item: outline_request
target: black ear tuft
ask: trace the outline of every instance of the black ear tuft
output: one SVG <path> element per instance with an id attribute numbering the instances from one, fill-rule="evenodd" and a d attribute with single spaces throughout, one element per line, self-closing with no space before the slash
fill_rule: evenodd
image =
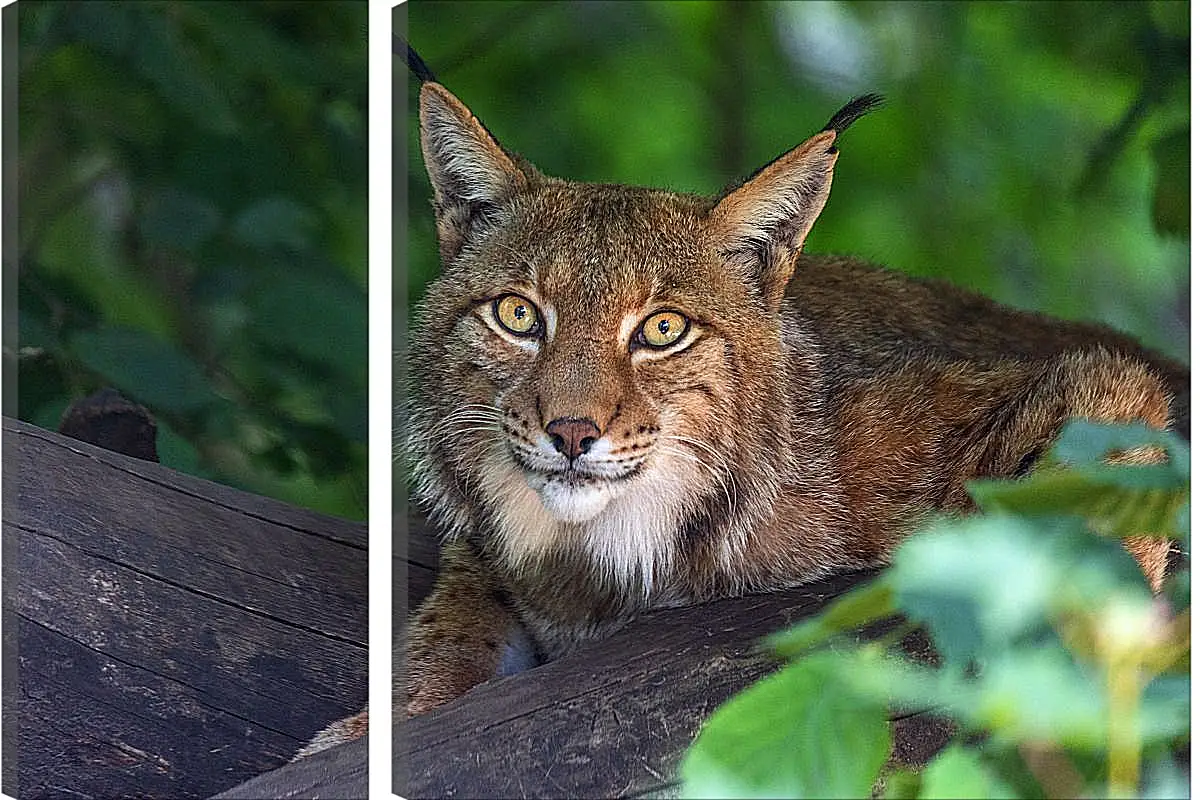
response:
<path id="1" fill-rule="evenodd" d="M 822 130 L 832 130 L 839 135 L 845 131 L 856 120 L 867 113 L 883 105 L 884 101 L 882 95 L 871 93 L 856 98 L 852 100 L 835 113 L 828 123 Z"/>
<path id="2" fill-rule="evenodd" d="M 400 36 L 393 34 L 393 54 L 398 56 L 406 53 L 407 65 L 421 85 L 427 82 L 437 82 L 436 77 L 414 49 Z"/>

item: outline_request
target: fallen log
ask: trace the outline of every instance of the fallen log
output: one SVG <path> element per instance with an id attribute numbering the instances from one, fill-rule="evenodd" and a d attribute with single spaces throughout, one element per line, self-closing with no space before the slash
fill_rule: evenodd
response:
<path id="1" fill-rule="evenodd" d="M 4 422 L 4 643 L 7 669 L 4 792 L 23 798 L 135 797 L 204 798 L 287 762 L 314 731 L 362 706 L 366 695 L 367 527 L 242 492 L 6 418 Z M 349 786 L 342 778 L 365 775 L 365 750 L 358 769 L 327 777 L 328 785 Z"/>
<path id="2" fill-rule="evenodd" d="M 563 658 L 511 676 L 493 679 L 436 710 L 393 726 L 393 790 L 405 798 L 545 797 L 626 798 L 670 795 L 677 789 L 677 762 L 710 713 L 728 697 L 780 666 L 761 649 L 761 638 L 822 610 L 828 603 L 869 576 L 861 573 L 838 576 L 784 592 L 744 597 L 647 614 L 606 640 L 589 644 Z M 894 760 L 912 766 L 922 765 L 945 744 L 953 732 L 947 721 L 931 715 L 913 715 L 893 722 Z M 424 519 L 410 518 L 407 559 L 423 566 L 436 555 L 432 531 Z M 932 662 L 937 659 L 925 637 L 915 634 L 904 641 L 905 650 L 914 658 Z M 409 585 L 409 601 L 419 601 L 427 585 Z"/>

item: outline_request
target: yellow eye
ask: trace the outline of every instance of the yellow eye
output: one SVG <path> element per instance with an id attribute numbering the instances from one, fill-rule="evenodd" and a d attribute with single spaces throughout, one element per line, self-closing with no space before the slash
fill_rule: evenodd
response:
<path id="1" fill-rule="evenodd" d="M 536 305 L 522 296 L 509 294 L 499 298 L 493 302 L 493 313 L 498 322 L 509 331 L 520 336 L 533 336 L 540 332 L 539 317 Z"/>
<path id="2" fill-rule="evenodd" d="M 643 344 L 653 348 L 664 348 L 678 341 L 688 329 L 689 325 L 688 319 L 680 313 L 672 311 L 659 311 L 648 317 L 642 324 L 640 337 Z"/>

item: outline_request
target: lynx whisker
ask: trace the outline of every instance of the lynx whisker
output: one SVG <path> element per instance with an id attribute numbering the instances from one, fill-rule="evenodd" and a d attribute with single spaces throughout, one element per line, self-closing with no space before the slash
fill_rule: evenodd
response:
<path id="1" fill-rule="evenodd" d="M 481 432 L 495 434 L 500 432 L 501 411 L 492 406 L 480 404 L 467 404 L 456 409 L 447 416 L 426 429 L 414 428 L 420 438 L 431 442 L 436 441 L 449 447 L 454 450 L 461 450 L 457 443 L 470 434 Z M 457 476 L 469 476 L 477 471 L 481 455 L 476 451 L 469 450 L 454 459 L 454 471 Z M 486 437 L 494 441 L 498 436 Z"/>
<path id="2" fill-rule="evenodd" d="M 665 454 L 684 458 L 696 464 L 714 481 L 715 485 L 721 488 L 726 498 L 728 511 L 732 515 L 735 509 L 736 484 L 732 484 L 734 488 L 734 494 L 730 492 L 731 481 L 727 480 L 728 470 L 719 471 L 712 465 L 706 462 L 696 454 L 668 445 L 660 445 L 661 452 Z"/>
<path id="3" fill-rule="evenodd" d="M 725 461 L 714 448 L 707 444 L 691 437 L 675 434 L 666 434 L 661 438 L 679 443 L 694 448 L 698 462 L 707 469 L 709 473 L 722 489 L 726 496 L 730 516 L 736 511 L 737 487 L 735 476 Z M 714 463 L 710 463 L 704 460 L 703 454 L 711 455 Z"/>
<path id="4" fill-rule="evenodd" d="M 497 428 L 492 425 L 470 425 L 463 427 L 453 428 L 443 434 L 444 439 L 458 438 L 468 433 L 480 431 L 496 432 Z"/>
<path id="5" fill-rule="evenodd" d="M 455 474 L 459 476 L 476 477 L 481 475 L 481 469 L 486 470 L 488 466 L 485 462 L 491 452 L 486 449 L 469 451 L 465 454 L 458 454 L 453 460 Z"/>
<path id="6" fill-rule="evenodd" d="M 435 438 L 441 435 L 445 430 L 453 428 L 463 424 L 480 423 L 488 424 L 498 430 L 502 416 L 498 411 L 493 414 L 488 414 L 479 410 L 469 409 L 457 410 L 422 433 L 422 435 L 431 438 Z"/>
<path id="7" fill-rule="evenodd" d="M 472 403 L 465 403 L 456 407 L 450 414 L 450 416 L 467 411 L 477 411 L 490 414 L 501 415 L 503 411 L 492 404 Z"/>
<path id="8" fill-rule="evenodd" d="M 428 430 L 422 431 L 419 435 L 423 438 L 437 438 L 445 432 L 466 425 L 478 424 L 490 426 L 500 430 L 497 420 L 480 417 L 465 416 L 447 420 Z"/>

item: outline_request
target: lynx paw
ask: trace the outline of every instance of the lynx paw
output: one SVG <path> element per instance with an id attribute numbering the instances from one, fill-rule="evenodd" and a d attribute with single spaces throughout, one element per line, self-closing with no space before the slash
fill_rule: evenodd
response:
<path id="1" fill-rule="evenodd" d="M 314 735 L 307 744 L 296 753 L 292 760 L 293 762 L 334 746 L 347 742 L 365 735 L 368 730 L 368 709 L 364 708 L 360 713 L 334 722 Z"/>

